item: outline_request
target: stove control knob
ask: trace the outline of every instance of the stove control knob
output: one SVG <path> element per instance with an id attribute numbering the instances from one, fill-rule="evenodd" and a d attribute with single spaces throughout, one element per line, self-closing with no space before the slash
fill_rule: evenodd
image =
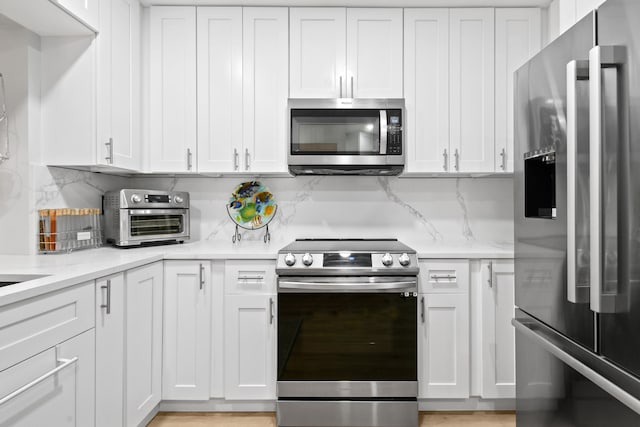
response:
<path id="1" fill-rule="evenodd" d="M 382 257 L 382 264 L 387 267 L 390 267 L 393 263 L 393 258 L 391 254 L 387 253 L 385 253 Z"/>
<path id="2" fill-rule="evenodd" d="M 175 196 L 174 200 L 176 204 L 180 204 L 184 202 L 184 201 L 183 197 L 179 196 Z"/>
<path id="3" fill-rule="evenodd" d="M 398 259 L 400 264 L 404 267 L 406 267 L 410 265 L 411 260 L 408 254 L 404 253 L 400 255 L 399 259 Z"/>
<path id="4" fill-rule="evenodd" d="M 313 258 L 311 254 L 307 253 L 305 253 L 302 258 L 302 261 L 305 266 L 310 266 L 313 262 Z"/>
<path id="5" fill-rule="evenodd" d="M 131 201 L 134 203 L 140 203 L 142 200 L 141 196 L 137 194 L 133 194 L 131 197 Z"/>
<path id="6" fill-rule="evenodd" d="M 296 261 L 296 256 L 291 253 L 287 253 L 284 258 L 284 260 L 286 265 L 291 267 L 291 266 L 295 265 Z"/>

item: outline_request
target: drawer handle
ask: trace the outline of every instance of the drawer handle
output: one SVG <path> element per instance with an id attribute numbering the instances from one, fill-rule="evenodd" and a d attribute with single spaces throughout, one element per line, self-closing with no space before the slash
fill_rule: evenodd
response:
<path id="1" fill-rule="evenodd" d="M 77 356 L 70 359 L 57 359 L 57 362 L 60 363 L 57 367 L 27 384 L 19 388 L 11 393 L 0 399 L 0 405 L 1 405 L 9 401 L 23 393 L 69 366 L 77 362 L 78 358 Z"/>
<path id="2" fill-rule="evenodd" d="M 433 280 L 437 281 L 442 279 L 453 280 L 451 279 L 456 279 L 456 276 L 454 275 L 432 275 L 429 277 Z"/>
<path id="3" fill-rule="evenodd" d="M 244 281 L 251 280 L 260 281 L 264 280 L 264 276 L 238 276 L 238 280 L 246 280 Z"/>

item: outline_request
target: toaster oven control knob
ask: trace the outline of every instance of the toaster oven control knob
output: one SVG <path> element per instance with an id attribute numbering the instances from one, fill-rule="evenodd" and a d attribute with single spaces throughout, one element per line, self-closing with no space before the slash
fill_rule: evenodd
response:
<path id="1" fill-rule="evenodd" d="M 302 261 L 305 266 L 310 266 L 313 262 L 313 258 L 311 254 L 307 253 L 305 253 L 302 258 Z"/>
<path id="2" fill-rule="evenodd" d="M 291 266 L 295 265 L 296 261 L 296 256 L 291 253 L 287 253 L 284 258 L 284 260 L 286 265 L 291 267 Z"/>
<path id="3" fill-rule="evenodd" d="M 133 194 L 131 197 L 131 201 L 134 203 L 140 203 L 142 200 L 141 196 L 137 194 Z"/>
<path id="4" fill-rule="evenodd" d="M 391 254 L 387 253 L 385 253 L 382 257 L 382 264 L 387 267 L 391 266 L 393 263 L 393 258 Z"/>
<path id="5" fill-rule="evenodd" d="M 404 253 L 400 255 L 399 259 L 398 259 L 400 264 L 404 267 L 410 266 L 409 265 L 411 261 L 409 255 L 405 253 Z"/>
<path id="6" fill-rule="evenodd" d="M 175 196 L 174 200 L 176 204 L 180 204 L 184 202 L 184 201 L 183 197 L 176 195 L 178 196 Z"/>

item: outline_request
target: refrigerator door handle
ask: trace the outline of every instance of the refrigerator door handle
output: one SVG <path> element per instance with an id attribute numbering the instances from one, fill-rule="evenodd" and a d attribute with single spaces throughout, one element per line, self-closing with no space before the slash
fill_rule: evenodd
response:
<path id="1" fill-rule="evenodd" d="M 589 150 L 590 192 L 590 251 L 591 255 L 590 266 L 590 308 L 597 313 L 613 313 L 622 311 L 625 304 L 619 289 L 619 284 L 617 243 L 619 231 L 606 224 L 605 215 L 614 215 L 618 224 L 617 202 L 619 202 L 617 176 L 619 162 L 617 145 L 612 149 L 611 144 L 618 144 L 618 137 L 607 140 L 606 135 L 608 131 L 606 117 L 608 112 L 605 108 L 605 97 L 619 91 L 604 92 L 605 69 L 616 69 L 618 87 L 621 81 L 621 70 L 626 57 L 626 49 L 621 46 L 596 46 L 589 52 L 590 76 L 590 146 Z M 626 110 L 618 98 L 615 112 L 618 122 Z M 609 111 L 614 110 L 607 104 Z"/>
<path id="2" fill-rule="evenodd" d="M 578 284 L 577 263 L 577 242 L 576 190 L 578 175 L 578 122 L 577 118 L 578 112 L 578 85 L 589 80 L 589 62 L 573 60 L 566 65 L 567 93 L 567 111 L 566 115 L 567 125 L 566 137 L 567 141 L 567 300 L 573 303 L 589 303 L 589 282 Z"/>
<path id="3" fill-rule="evenodd" d="M 589 367 L 562 349 L 546 339 L 517 319 L 512 319 L 512 323 L 518 333 L 520 333 L 524 336 L 533 341 L 545 350 L 559 359 L 564 363 L 600 387 L 605 391 L 640 415 L 640 401 L 611 381 Z"/>

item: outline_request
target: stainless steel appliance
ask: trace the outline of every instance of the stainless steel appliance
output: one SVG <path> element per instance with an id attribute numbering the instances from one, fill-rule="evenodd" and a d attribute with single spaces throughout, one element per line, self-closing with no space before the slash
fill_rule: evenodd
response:
<path id="1" fill-rule="evenodd" d="M 288 159 L 289 170 L 293 175 L 320 174 L 397 175 L 404 169 L 405 152 L 403 138 L 404 99 L 346 99 L 289 99 L 290 133 Z"/>
<path id="2" fill-rule="evenodd" d="M 640 110 L 640 29 L 637 25 L 640 3 L 636 0 L 609 0 L 549 45 L 516 73 L 515 237 L 516 305 L 517 401 L 517 427 L 562 426 L 640 426 L 640 262 L 640 194 L 635 188 L 640 182 L 640 122 L 635 118 Z"/>
<path id="3" fill-rule="evenodd" d="M 278 275 L 278 337 L 277 410 L 278 426 L 396 426 L 418 426 L 417 388 L 417 285 L 418 265 L 415 251 L 396 240 L 321 239 L 317 240 L 297 240 L 279 251 L 276 271 Z"/>
<path id="4" fill-rule="evenodd" d="M 105 238 L 108 243 L 122 247 L 164 243 L 183 242 L 190 238 L 190 201 L 188 192 L 129 189 L 125 189 L 118 191 L 108 192 L 104 195 L 103 206 L 105 221 Z"/>

